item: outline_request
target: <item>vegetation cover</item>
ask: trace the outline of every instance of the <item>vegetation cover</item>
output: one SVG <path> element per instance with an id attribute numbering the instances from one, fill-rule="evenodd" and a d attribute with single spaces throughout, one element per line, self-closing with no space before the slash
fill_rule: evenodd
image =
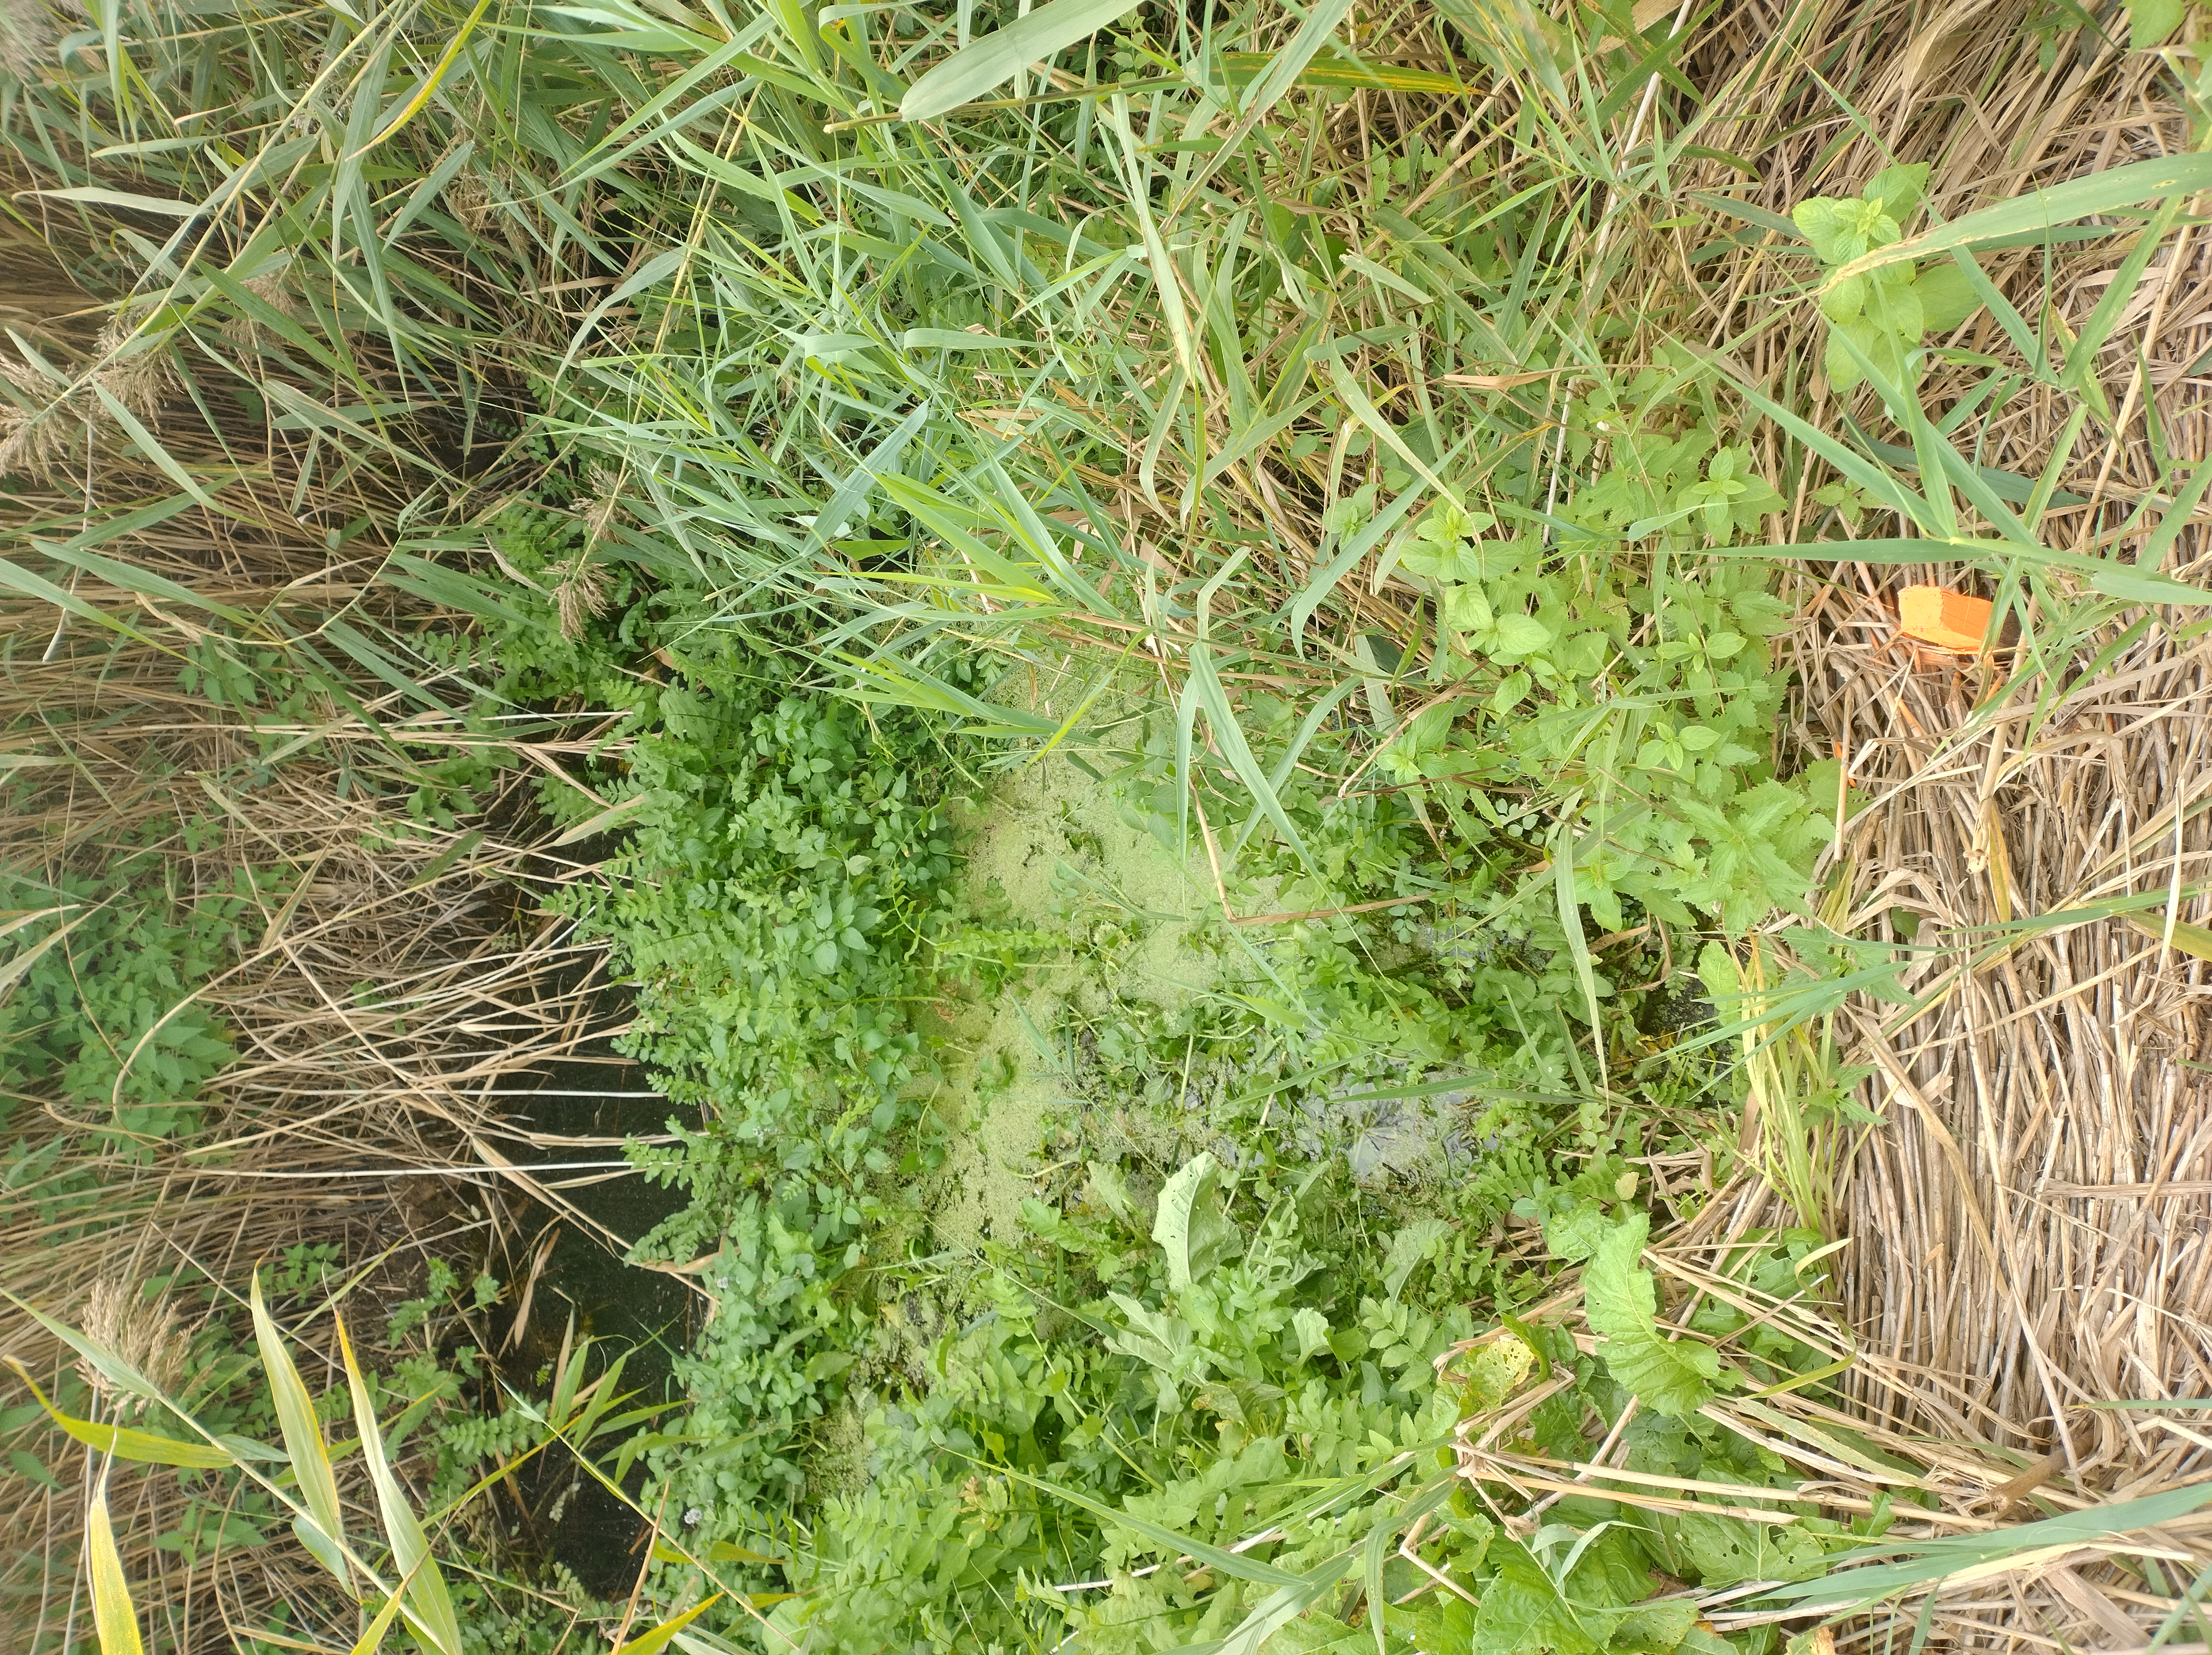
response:
<path id="1" fill-rule="evenodd" d="M 2139 1298 L 2179 1306 L 2124 1377 L 2026 1341 L 2042 1397 L 1993 1408 L 1879 1319 L 1860 1192 L 1911 1119 L 1963 1168 L 1936 1076 L 1893 1042 L 2063 932 L 2150 928 L 2160 953 L 2204 958 L 2193 781 L 2083 872 L 2008 840 L 2000 790 L 2198 646 L 2201 358 L 2157 357 L 2212 183 L 2212 99 L 2185 7 L 2014 9 L 1978 44 L 1905 8 L 1524 7 L 726 6 L 720 0 L 68 10 L 13 0 L 0 21 L 9 258 L 40 270 L 3 355 L 9 690 L 0 1042 L 11 1241 L 54 1257 L 5 1281 L 21 1403 L 1 1416 L 27 1513 L 1 1612 L 26 1649 L 511 1650 L 1480 1652 L 1828 1653 L 1848 1638 L 1970 1644 L 2123 1628 L 2154 1647 L 2203 1618 L 2204 1446 L 2079 1453 L 2076 1410 L 2201 1408 L 2202 1325 L 2179 1276 Z M 1979 765 L 1965 862 L 1993 913 L 1942 897 L 1896 799 Z M 1990 600 L 1980 650 L 1933 656 L 1899 634 L 1892 588 L 1915 577 Z M 611 1142 L 556 1115 L 590 1063 L 650 1087 Z M 2135 149 L 2045 153 L 2090 93 L 2148 116 Z M 558 1269 L 561 1225 L 617 1248 L 632 1271 L 597 1305 Z M 2066 1556 L 2064 1577 L 1993 1626 L 1961 1590 Z M 649 1282 L 681 1306 L 633 1342 L 593 1326 Z M 662 1192 L 613 1224 L 574 1173 Z M 2075 995 L 2063 960 L 2003 1027 Z M 1972 120 L 1919 81 L 1977 75 Z"/>

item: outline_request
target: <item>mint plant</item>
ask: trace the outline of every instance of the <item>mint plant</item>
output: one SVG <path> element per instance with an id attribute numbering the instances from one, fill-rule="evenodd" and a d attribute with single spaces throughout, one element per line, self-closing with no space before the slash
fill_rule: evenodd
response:
<path id="1" fill-rule="evenodd" d="M 241 870 L 234 891 L 191 895 L 171 888 L 175 864 L 151 852 L 125 850 L 96 874 L 62 873 L 51 883 L 16 873 L 0 874 L 0 909 L 14 919 L 9 991 L 0 1000 L 0 1124 L 5 1124 L 15 1098 L 48 1084 L 86 1113 L 92 1136 L 131 1158 L 144 1160 L 152 1143 L 191 1125 L 200 1089 L 236 1055 L 228 1031 L 216 1015 L 191 997 L 238 955 L 257 893 Z M 264 901 L 283 882 L 282 874 L 264 874 L 258 895 Z M 149 839 L 174 827 L 164 819 L 144 835 Z"/>
<path id="2" fill-rule="evenodd" d="M 1831 329 L 1823 366 L 1831 385 L 1839 392 L 1851 391 L 1872 370 L 1907 395 L 1911 391 L 1906 358 L 1928 336 L 1948 333 L 1973 313 L 1982 301 L 1960 266 L 1946 258 L 1923 262 L 1905 261 L 1829 279 L 1820 289 L 1818 304 Z M 1812 197 L 1796 203 L 1790 216 L 1832 273 L 1875 249 L 1897 244 L 1923 194 L 1930 169 L 1925 162 L 1887 167 L 1870 179 L 1863 196 L 1855 198 Z"/>
<path id="3" fill-rule="evenodd" d="M 1649 427 L 1667 417 L 1662 408 L 1624 418 L 1604 474 L 1564 500 L 1549 524 L 1491 535 L 1492 519 L 1441 505 L 1425 519 L 1400 564 L 1434 593 L 1439 621 L 1425 676 L 1433 704 L 1393 739 L 1381 762 L 1391 780 L 1428 787 L 1473 844 L 1513 827 L 1510 797 L 1567 797 L 1577 898 L 1607 931 L 1625 928 L 1628 902 L 1672 925 L 1741 927 L 1774 906 L 1798 903 L 1820 828 L 1804 791 L 1777 777 L 1773 731 L 1788 678 L 1767 641 L 1787 627 L 1788 606 L 1773 594 L 1774 567 L 1759 558 L 1699 556 L 1755 535 L 1782 500 L 1708 417 L 1675 436 Z"/>

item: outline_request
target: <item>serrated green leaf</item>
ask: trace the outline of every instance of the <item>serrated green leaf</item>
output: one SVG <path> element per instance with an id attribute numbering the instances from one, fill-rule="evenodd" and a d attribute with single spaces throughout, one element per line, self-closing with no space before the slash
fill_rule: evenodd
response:
<path id="1" fill-rule="evenodd" d="M 1382 1274 L 1387 1296 L 1395 1300 L 1431 1244 L 1451 1234 L 1449 1224 L 1443 1219 L 1432 1216 L 1417 1219 L 1396 1233 L 1386 1253 Z"/>
<path id="2" fill-rule="evenodd" d="M 1880 202 L 1886 215 L 1900 224 L 1921 202 L 1931 169 L 1929 162 L 1900 164 L 1882 170 L 1869 179 L 1863 192 L 1863 199 Z"/>
<path id="3" fill-rule="evenodd" d="M 1939 336 L 1949 333 L 1981 308 L 1983 300 L 1966 271 L 1954 264 L 1947 262 L 1929 266 L 1919 273 L 1912 283 L 1928 333 Z"/>
<path id="4" fill-rule="evenodd" d="M 1516 1545 L 1499 1561 L 1497 1573 L 1482 1591 L 1476 1616 L 1472 1655 L 1528 1655 L 1546 1650 L 1554 1655 L 1597 1655 L 1610 1625 L 1588 1627 L 1548 1577 Z"/>
<path id="5" fill-rule="evenodd" d="M 1491 629 L 1493 653 L 1520 655 L 1528 655 L 1541 650 L 1552 641 L 1552 629 L 1528 615 L 1508 612 L 1497 617 Z"/>
<path id="6" fill-rule="evenodd" d="M 1813 197 L 1799 202 L 1790 211 L 1790 218 L 1821 260 L 1832 264 L 1843 264 L 1854 252 L 1847 246 L 1844 239 L 1850 232 L 1850 224 L 1844 210 L 1855 203 L 1835 198 Z"/>
<path id="7" fill-rule="evenodd" d="M 2144 51 L 2161 44 L 2179 27 L 2185 13 L 2185 0 L 2123 0 L 2129 16 L 2130 50 Z"/>
<path id="8" fill-rule="evenodd" d="M 1555 1257 L 1569 1263 L 1589 1259 L 1612 1227 L 1601 1203 L 1585 1198 L 1565 1210 L 1546 1217 L 1542 1227 L 1546 1244 Z"/>

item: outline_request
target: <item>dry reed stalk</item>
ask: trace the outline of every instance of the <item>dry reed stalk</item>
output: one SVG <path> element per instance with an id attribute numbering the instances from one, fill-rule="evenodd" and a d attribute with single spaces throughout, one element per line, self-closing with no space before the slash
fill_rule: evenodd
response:
<path id="1" fill-rule="evenodd" d="M 15 594 L 0 597 L 0 749 L 46 762 L 14 773 L 34 784 L 0 822 L 0 864 L 19 873 L 96 869 L 124 845 L 159 852 L 181 898 L 239 891 L 239 870 L 256 875 L 248 948 L 198 991 L 198 1002 L 230 1031 L 238 1057 L 204 1088 L 188 1128 L 167 1139 L 99 1149 L 87 1133 L 114 1125 L 109 1110 L 48 1090 L 15 1103 L 18 1168 L 58 1144 L 60 1163 L 11 1187 L 0 1219 L 7 1287 L 50 1315 L 145 1333 L 165 1361 L 171 1349 L 161 1306 L 188 1324 L 204 1312 L 240 1349 L 246 1281 L 294 1247 L 335 1244 L 343 1270 L 373 1266 L 343 1305 L 357 1344 L 373 1363 L 400 1355 L 384 1337 L 386 1307 L 420 1291 L 428 1256 L 483 1264 L 522 1246 L 514 1227 L 538 1203 L 594 1228 L 535 1164 L 613 1154 L 617 1141 L 541 1133 L 505 1117 L 546 1063 L 589 1057 L 614 1030 L 598 949 L 579 945 L 528 894 L 585 869 L 533 840 L 528 781 L 581 747 L 536 731 L 507 742 L 499 782 L 451 825 L 408 820 L 409 764 L 483 743 L 363 671 L 327 641 L 333 619 L 368 630 L 400 621 L 394 592 L 368 584 L 382 553 L 370 536 L 331 550 L 325 528 L 387 517 L 398 482 L 357 472 L 300 489 L 306 449 L 252 427 L 226 433 L 234 452 L 264 454 L 263 465 L 225 489 L 223 515 L 194 507 L 102 546 L 108 556 L 252 616 L 246 644 L 298 658 L 297 639 L 319 640 L 352 704 L 311 694 L 284 712 L 217 706 L 179 686 L 184 655 L 216 625 L 207 609 L 81 579 L 75 597 L 139 634 L 135 639 Z M 217 1521 L 169 1471 L 118 1465 L 108 1488 L 126 1567 L 156 1649 L 228 1647 L 227 1628 L 264 1626 L 285 1605 L 291 1631 L 346 1646 L 360 1629 L 294 1546 L 178 1545 L 194 1522 Z M 9 1442 L 46 1456 L 62 1486 L 40 1489 L 9 1473 L 0 1521 L 0 1652 L 42 1650 L 88 1622 L 76 1550 L 93 1468 L 34 1422 Z M 36 566 L 29 532 L 173 492 L 167 480 L 124 458 L 103 468 L 96 502 L 60 493 L 10 496 L 0 522 L 6 554 Z M 318 1389 L 337 1374 L 330 1319 L 313 1291 L 279 1312 Z M 68 1353 L 12 1306 L 0 1309 L 0 1348 L 50 1382 L 71 1366 Z M 343 1497 L 373 1508 L 357 1456 L 338 1462 Z M 423 688 L 464 706 L 466 687 L 429 674 Z M 140 1302 L 138 1284 L 173 1277 L 167 1301 Z M 418 1436 L 402 1473 L 421 1476 L 427 1447 Z M 90 1203 L 68 1180 L 97 1178 Z"/>
<path id="2" fill-rule="evenodd" d="M 2156 616 L 2130 642 L 2122 615 L 2001 699 L 1989 673 L 1914 654 L 1894 640 L 1895 590 L 1911 580 L 1959 581 L 1956 567 L 1892 570 L 1843 563 L 1829 582 L 1806 580 L 1798 745 L 1813 757 L 1841 754 L 1867 808 L 1839 832 L 1826 871 L 1852 929 L 1915 917 L 1922 945 L 1905 986 L 1944 991 L 1918 1015 L 1863 1001 L 1846 1015 L 1881 1126 L 1859 1138 L 1838 1190 L 1840 1313 L 1861 1347 L 1847 1385 L 1865 1427 L 1916 1464 L 1942 1446 L 1987 1468 L 1943 1499 L 1961 1517 L 2021 1516 L 1998 1485 L 2014 1479 L 2060 1506 L 2135 1496 L 2212 1476 L 2212 1440 L 2187 1415 L 2083 1408 L 2087 1402 L 2212 1395 L 2212 1092 L 2206 1088 L 2205 960 L 2166 941 L 2165 907 L 2014 935 L 1986 929 L 2132 894 L 2178 892 L 2173 918 L 2202 924 L 2212 870 L 2205 646 Z M 1931 162 L 1930 202 L 1947 217 L 2039 185 L 2191 147 L 2191 124 L 2156 59 L 2068 34 L 2051 74 L 2037 70 L 2021 6 L 1816 5 L 1798 33 L 1762 30 L 1759 7 L 1723 14 L 1692 54 L 1706 82 L 1787 35 L 1762 98 L 1716 102 L 1711 141 L 1762 163 L 1745 199 L 1778 213 L 1810 193 L 1845 194 L 1893 160 Z M 2160 485 L 2143 411 L 2154 408 L 2173 461 L 2206 458 L 2208 420 L 2191 367 L 2212 342 L 2204 236 L 2184 227 L 2154 260 L 2097 367 L 2112 409 L 2134 410 L 2113 442 L 2084 443 L 2063 460 L 2062 485 L 2093 503 L 2051 513 L 2051 543 L 2130 560 L 2141 537 L 2117 533 L 2136 500 Z M 1944 1596 L 1930 1624 L 1937 1645 L 1973 1650 L 2143 1645 L 2166 1601 L 2111 1561 L 2094 1557 L 2040 1561 Z M 2045 294 L 2078 330 L 2128 247 L 2124 237 L 2051 252 L 2028 247 L 1984 258 L 1990 277 L 2030 316 Z M 2049 460 L 2071 399 L 2032 386 L 1961 430 L 1984 464 L 2033 477 Z M 1741 331 L 1782 278 L 1769 250 L 1732 254 L 1706 315 L 1715 345 Z M 1805 381 L 1820 325 L 1806 306 L 1737 354 L 1767 384 Z M 1936 409 L 1966 389 L 1969 370 L 1937 367 L 1923 396 Z M 1856 124 L 1799 71 L 1814 58 L 1863 118 Z M 2186 1580 L 2212 1552 L 2201 1526 L 2174 1536 Z M 2002 359 L 2011 349 L 1984 314 L 1965 343 Z M 2193 524 L 2166 564 L 2187 571 L 2206 544 Z M 1820 525 L 1802 506 L 1787 538 L 1813 539 Z M 2093 679 L 2080 676 L 2104 645 L 2124 646 Z M 1863 393 L 1851 405 L 1869 430 L 1883 424 Z M 1739 183 L 1717 167 L 1698 183 Z"/>
<path id="3" fill-rule="evenodd" d="M 1893 1519 L 1885 1538 L 1904 1541 L 1992 1534 L 2025 1521 L 2160 1492 L 2202 1479 L 2204 1467 L 2172 1458 L 2118 1488 L 1990 1439 L 1973 1418 L 1931 1423 L 1922 1415 L 1929 1375 L 1872 1342 L 1859 1345 L 1844 1319 L 1846 1308 L 1812 1290 L 1784 1302 L 1747 1285 L 1735 1271 L 1745 1239 L 1790 1219 L 1786 1209 L 1760 1179 L 1747 1176 L 1706 1197 L 1696 1215 L 1646 1252 L 1661 1283 L 1662 1319 L 1686 1325 L 1700 1294 L 1717 1291 L 1827 1361 L 1849 1367 L 1850 1396 L 1810 1386 L 1764 1393 L 1759 1377 L 1738 1367 L 1723 1342 L 1723 1370 L 1735 1380 L 1699 1410 L 1700 1419 L 1780 1458 L 1793 1479 L 1778 1486 L 1692 1483 L 1627 1471 L 1618 1429 L 1583 1463 L 1551 1460 L 1529 1443 L 1529 1416 L 1560 1385 L 1537 1380 L 1512 1400 L 1462 1422 L 1458 1431 L 1459 1472 L 1479 1491 L 1529 1502 L 1570 1494 L 1607 1500 L 1632 1512 L 1718 1513 L 1778 1528 L 1802 1520 L 1790 1507 L 1808 1504 L 1828 1519 L 1866 1519 L 1881 1501 Z M 1944 1590 L 1929 1622 L 1931 1645 L 1948 1648 L 2143 1648 L 2175 1603 L 2116 1561 L 2150 1554 L 2189 1579 L 2212 1557 L 2212 1513 L 2198 1512 L 2128 1537 L 2031 1553 Z M 1807 1617 L 1745 1603 L 1757 1591 L 1743 1585 L 1724 1590 L 1685 1589 L 1715 1628 L 1729 1631 Z M 1847 1617 L 1835 1636 L 1838 1646 L 1875 1649 L 1916 1634 L 1918 1603 Z M 1522 1313 L 1565 1325 L 1585 1352 L 1600 1347 L 1583 1325 L 1579 1285 L 1569 1276 L 1547 1301 Z M 1505 1526 L 1526 1537 L 1540 1518 L 1510 1515 L 1493 1504 Z M 1837 1600 L 1848 1599 L 1849 1573 L 1834 1577 Z"/>
<path id="4" fill-rule="evenodd" d="M 15 1190 L 0 1228 L 10 1288 L 52 1314 L 82 1321 L 121 1283 L 198 1271 L 231 1294 L 290 1247 L 334 1242 L 347 1269 L 383 1259 L 345 1306 L 360 1343 L 382 1355 L 383 1306 L 418 1290 L 425 1256 L 484 1260 L 507 1244 L 520 1196 L 550 1205 L 592 1228 L 531 1164 L 613 1152 L 614 1141 L 550 1136 L 506 1121 L 503 1093 L 528 1087 L 544 1064 L 594 1050 L 610 1032 L 595 950 L 517 908 L 517 885 L 543 879 L 543 864 L 527 846 L 490 838 L 437 867 L 461 842 L 460 829 L 394 840 L 389 805 L 334 797 L 337 767 L 329 752 L 278 768 L 268 786 L 229 796 L 223 834 L 190 850 L 174 846 L 187 888 L 223 889 L 232 867 L 303 870 L 286 899 L 267 903 L 260 943 L 198 997 L 231 1030 L 239 1057 L 204 1088 L 194 1130 L 140 1148 L 137 1165 L 112 1149 L 100 1159 L 98 1214 L 52 1209 L 36 1185 Z M 209 805 L 197 779 L 240 771 L 252 755 L 249 738 L 216 721 L 194 731 L 173 706 L 155 705 L 156 739 L 96 703 L 78 709 L 97 736 L 70 743 L 70 772 L 46 810 L 10 819 L 4 856 L 20 869 L 58 842 L 76 852 L 100 840 L 67 831 L 75 815 L 97 817 L 112 833 Z M 193 1561 L 161 1548 L 189 1505 L 174 1475 L 118 1467 L 110 1490 L 140 1601 L 181 1650 L 223 1623 L 262 1624 L 271 1604 L 312 1605 L 320 1588 L 282 1545 L 241 1558 L 220 1546 Z M 66 1614 L 84 1488 L 74 1485 L 0 1510 L 0 1551 L 14 1561 L 0 1591 L 0 1649 L 29 1649 Z M 82 1131 L 106 1125 L 105 1111 L 44 1097 L 40 1118 L 16 1118 L 30 1154 L 61 1136 L 73 1173 L 88 1168 Z M 64 1353 L 13 1308 L 0 1310 L 0 1346 L 49 1376 L 69 1366 Z M 326 1379 L 333 1370 L 328 1318 L 313 1318 L 293 1334 Z M 181 746 L 210 769 L 159 778 Z M 367 1170 L 443 1169 L 433 1178 L 358 1177 Z M 235 1296 L 215 1313 L 236 1324 Z"/>

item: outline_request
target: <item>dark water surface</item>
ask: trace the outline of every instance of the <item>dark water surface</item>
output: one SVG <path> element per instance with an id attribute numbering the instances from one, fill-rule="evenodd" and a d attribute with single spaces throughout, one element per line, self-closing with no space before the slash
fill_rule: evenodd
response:
<path id="1" fill-rule="evenodd" d="M 549 1224 L 559 1233 L 536 1287 L 523 1339 L 496 1359 L 507 1383 L 542 1396 L 538 1373 L 556 1361 L 572 1314 L 578 1337 L 589 1333 L 595 1343 L 587 1383 L 619 1354 L 629 1353 L 621 1381 L 625 1409 L 682 1399 L 672 1371 L 673 1359 L 688 1347 L 704 1304 L 684 1283 L 665 1273 L 629 1265 L 600 1234 L 534 1201 L 520 1214 L 529 1254 L 516 1263 L 515 1296 Z M 538 1455 L 515 1480 L 528 1531 L 516 1538 L 568 1569 L 596 1596 L 617 1598 L 629 1593 L 645 1559 L 649 1523 L 583 1470 L 568 1451 L 557 1447 Z M 538 1094 L 511 1099 L 513 1125 L 542 1133 L 578 1137 L 662 1135 L 671 1115 L 687 1121 L 696 1115 L 650 1092 L 647 1073 L 633 1062 L 608 1052 L 545 1065 L 537 1072 Z M 628 1173 L 592 1181 L 592 1172 L 544 1174 L 546 1181 L 593 1222 L 632 1243 L 684 1206 L 685 1193 Z M 617 1159 L 614 1150 L 553 1145 L 513 1154 L 518 1163 Z M 644 1468 L 634 1465 L 624 1485 L 634 1499 L 642 1496 Z M 605 1460 L 617 1440 L 601 1438 L 595 1456 Z"/>

